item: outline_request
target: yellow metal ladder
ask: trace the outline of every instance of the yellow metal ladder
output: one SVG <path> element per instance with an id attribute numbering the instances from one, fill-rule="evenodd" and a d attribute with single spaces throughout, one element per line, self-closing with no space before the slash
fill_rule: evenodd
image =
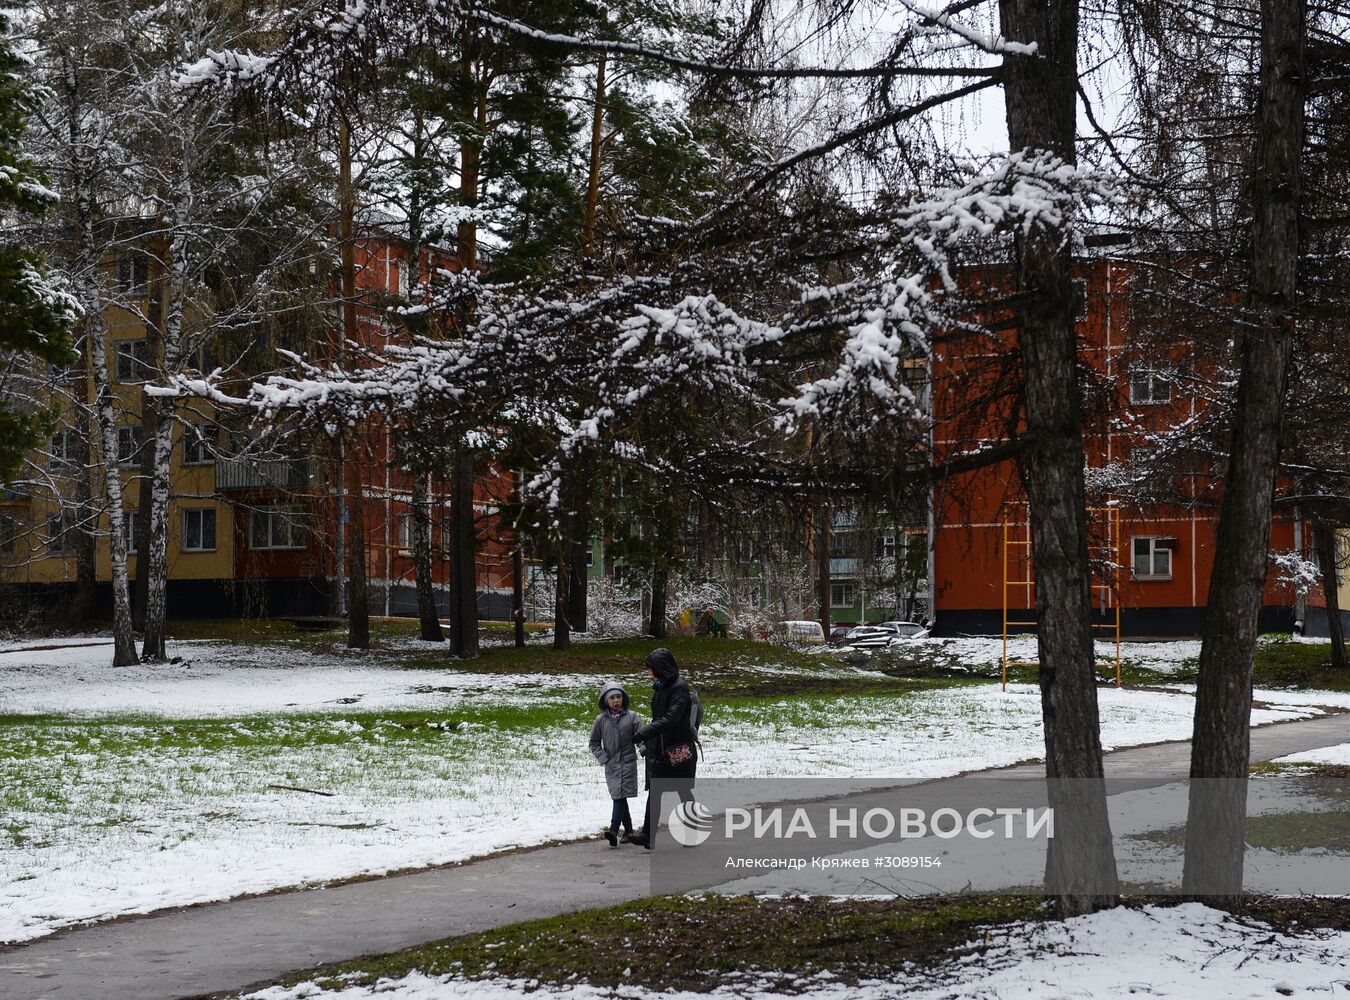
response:
<path id="1" fill-rule="evenodd" d="M 1002 521 L 1002 689 L 1006 691 L 1009 666 L 1039 666 L 1039 660 L 1010 660 L 1008 653 L 1009 628 L 1016 627 L 1036 629 L 1039 623 L 1031 613 L 1020 619 L 1011 618 L 1010 614 L 1034 611 L 1036 605 L 1029 512 L 1025 503 L 1017 505 L 1024 515 L 1019 518 L 1007 517 Z M 1097 633 L 1104 632 L 1115 639 L 1115 656 L 1098 662 L 1114 667 L 1116 687 L 1121 687 L 1121 611 L 1117 557 L 1120 551 L 1120 510 L 1114 506 L 1088 508 L 1090 519 L 1097 520 L 1102 529 L 1096 544 L 1098 568 L 1094 568 L 1091 588 L 1100 610 L 1112 620 L 1093 623 L 1094 647 Z"/>

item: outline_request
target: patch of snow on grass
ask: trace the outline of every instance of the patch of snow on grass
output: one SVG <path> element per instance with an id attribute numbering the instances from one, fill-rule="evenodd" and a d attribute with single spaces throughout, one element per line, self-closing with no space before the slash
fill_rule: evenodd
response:
<path id="1" fill-rule="evenodd" d="M 1350 765 L 1350 742 L 1296 753 L 1275 759 L 1274 763 L 1306 763 L 1321 764 Z"/>
<path id="2" fill-rule="evenodd" d="M 597 1000 L 620 997 L 636 1000 L 719 1000 L 731 997 L 760 1000 L 789 995 L 807 1000 L 881 1000 L 903 995 L 908 1000 L 1061 1000 L 1066 997 L 1097 998 L 1132 996 L 1259 998 L 1310 994 L 1320 996 L 1339 995 L 1350 980 L 1350 933 L 1322 929 L 1287 935 L 1257 921 L 1240 919 L 1195 902 L 1173 907 L 1120 908 L 1063 921 L 1021 922 L 994 928 L 953 952 L 933 970 L 910 968 L 894 979 L 866 981 L 855 985 L 814 978 L 797 982 L 805 989 L 788 994 L 750 985 L 721 986 L 709 992 L 653 991 L 630 985 L 614 990 L 586 985 L 554 986 L 511 980 L 472 981 L 414 973 L 404 978 L 322 993 L 329 1000 L 365 1000 L 376 995 L 394 1000 L 504 1000 L 541 995 L 558 1000 Z M 247 1000 L 298 1000 L 319 995 L 317 985 L 306 983 L 291 988 L 276 987 L 249 994 Z"/>

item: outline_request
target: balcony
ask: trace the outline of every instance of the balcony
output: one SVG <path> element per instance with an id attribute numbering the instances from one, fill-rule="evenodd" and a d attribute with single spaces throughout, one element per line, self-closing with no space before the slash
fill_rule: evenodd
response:
<path id="1" fill-rule="evenodd" d="M 264 490 L 292 491 L 305 488 L 311 483 L 310 462 L 305 459 L 232 459 L 218 458 L 215 464 L 215 487 L 217 492 Z"/>

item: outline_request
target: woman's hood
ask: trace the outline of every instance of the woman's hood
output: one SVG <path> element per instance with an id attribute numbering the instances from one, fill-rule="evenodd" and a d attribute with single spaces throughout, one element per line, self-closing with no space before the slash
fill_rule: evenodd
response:
<path id="1" fill-rule="evenodd" d="M 673 654 L 668 648 L 658 648 L 649 653 L 645 661 L 646 666 L 653 671 L 662 680 L 669 681 L 678 677 L 679 671 Z"/>
<path id="2" fill-rule="evenodd" d="M 602 711 L 608 711 L 608 706 L 605 701 L 610 693 L 617 692 L 622 695 L 622 710 L 627 711 L 630 705 L 629 695 L 621 685 L 616 683 L 607 683 L 602 686 L 598 701 L 599 706 Z"/>

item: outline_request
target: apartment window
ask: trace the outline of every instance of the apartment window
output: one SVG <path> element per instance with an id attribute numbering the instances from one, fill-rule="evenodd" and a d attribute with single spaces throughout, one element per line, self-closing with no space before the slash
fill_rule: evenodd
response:
<path id="1" fill-rule="evenodd" d="M 831 581 L 831 608 L 853 608 L 857 602 L 856 597 L 856 581 Z"/>
<path id="2" fill-rule="evenodd" d="M 1087 286 L 1085 281 L 1081 279 L 1073 279 L 1072 284 L 1073 310 L 1075 320 L 1085 320 L 1087 316 Z"/>
<path id="3" fill-rule="evenodd" d="M 1167 374 L 1154 371 L 1137 371 L 1130 374 L 1130 403 L 1134 405 L 1151 405 L 1171 402 L 1171 382 Z"/>
<path id="4" fill-rule="evenodd" d="M 894 535 L 879 535 L 874 538 L 873 547 L 873 557 L 879 559 L 893 559 L 896 554 L 896 539 Z"/>
<path id="5" fill-rule="evenodd" d="M 214 551 L 216 547 L 216 510 L 212 508 L 182 510 L 182 540 L 181 547 L 183 552 L 197 552 Z"/>
<path id="6" fill-rule="evenodd" d="M 145 254 L 132 251 L 119 254 L 117 261 L 117 291 L 128 294 L 144 294 L 148 285 L 149 260 Z"/>
<path id="7" fill-rule="evenodd" d="M 138 551 L 139 529 L 139 511 L 135 509 L 128 509 L 123 511 L 123 538 L 127 554 L 134 554 Z"/>
<path id="8" fill-rule="evenodd" d="M 856 531 L 840 531 L 832 533 L 830 539 L 830 557 L 836 559 L 858 558 L 858 535 Z"/>
<path id="9" fill-rule="evenodd" d="M 0 514 L 0 555 L 13 555 L 16 551 L 19 532 L 19 524 L 15 518 Z"/>
<path id="10" fill-rule="evenodd" d="M 410 289 L 410 281 L 411 263 L 408 261 L 400 261 L 395 262 L 395 266 L 397 274 L 397 292 L 399 296 L 405 299 L 409 297 Z"/>
<path id="11" fill-rule="evenodd" d="M 255 550 L 301 549 L 306 548 L 305 511 L 299 507 L 268 507 L 254 510 L 251 514 L 250 533 L 250 547 Z"/>
<path id="12" fill-rule="evenodd" d="M 212 371 L 216 365 L 214 353 L 208 345 L 202 345 L 187 353 L 185 359 L 185 367 L 204 374 Z"/>
<path id="13" fill-rule="evenodd" d="M 79 439 L 76 431 L 70 428 L 66 428 L 59 431 L 51 437 L 49 464 L 52 468 L 70 466 L 75 464 Z"/>
<path id="14" fill-rule="evenodd" d="M 414 550 L 414 539 L 413 534 L 414 522 L 412 514 L 410 512 L 398 514 L 397 535 L 399 553 L 403 555 L 412 555 Z"/>
<path id="15" fill-rule="evenodd" d="M 123 383 L 145 382 L 150 374 L 148 342 L 144 339 L 119 341 L 116 345 L 116 363 L 115 372 L 117 381 Z"/>
<path id="16" fill-rule="evenodd" d="M 134 425 L 127 425 L 117 428 L 117 461 L 120 466 L 134 466 L 138 464 L 142 445 L 141 436 L 141 427 Z"/>
<path id="17" fill-rule="evenodd" d="M 183 433 L 183 464 L 189 466 L 212 465 L 215 461 L 216 429 L 214 424 L 198 423 L 190 423 L 185 426 Z"/>
<path id="18" fill-rule="evenodd" d="M 1172 557 L 1176 542 L 1175 538 L 1163 537 L 1134 537 L 1133 542 L 1133 554 L 1132 567 L 1134 580 L 1172 580 Z"/>
<path id="19" fill-rule="evenodd" d="M 76 533 L 74 529 L 73 517 L 66 512 L 49 518 L 47 522 L 46 545 L 48 553 L 54 555 L 74 554 L 76 546 Z"/>
<path id="20" fill-rule="evenodd" d="M 594 552 L 593 548 L 588 548 L 586 552 L 586 565 L 589 569 L 594 566 Z"/>

